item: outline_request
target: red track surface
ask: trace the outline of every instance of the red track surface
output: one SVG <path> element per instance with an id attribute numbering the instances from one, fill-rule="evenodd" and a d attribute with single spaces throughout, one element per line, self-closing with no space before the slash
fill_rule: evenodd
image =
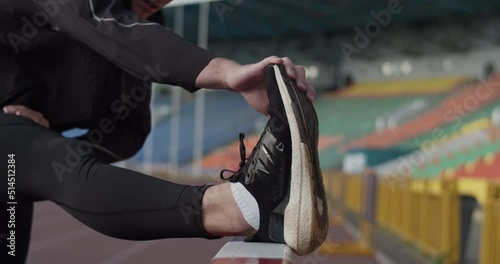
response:
<path id="1" fill-rule="evenodd" d="M 170 239 L 140 242 L 121 240 L 105 236 L 85 226 L 56 205 L 50 202 L 40 202 L 35 204 L 35 213 L 28 264 L 41 263 L 41 264 L 52 263 L 93 264 L 95 263 L 152 264 L 166 263 L 173 264 L 187 264 L 208 263 L 216 253 L 228 239 L 224 239 L 212 241 L 200 239 Z"/>

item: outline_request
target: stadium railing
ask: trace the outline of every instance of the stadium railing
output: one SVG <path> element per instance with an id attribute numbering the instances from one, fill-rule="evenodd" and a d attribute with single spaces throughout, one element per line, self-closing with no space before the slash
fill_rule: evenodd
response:
<path id="1" fill-rule="evenodd" d="M 319 253 L 329 255 L 343 255 L 366 256 L 372 256 L 374 252 L 372 244 L 373 238 L 373 228 L 375 220 L 376 183 L 376 177 L 369 177 L 374 175 L 369 174 L 358 177 L 352 177 L 343 173 L 337 172 L 324 172 L 324 181 L 328 199 L 330 210 L 334 211 L 334 216 L 331 220 L 330 226 L 344 226 L 346 211 L 349 210 L 355 214 L 360 216 L 360 220 L 358 228 L 360 236 L 351 241 L 336 241 L 332 239 L 328 239 L 319 249 Z"/>
<path id="2" fill-rule="evenodd" d="M 442 178 L 424 179 L 407 179 L 398 181 L 387 177 L 379 177 L 376 187 L 375 210 L 376 226 L 388 231 L 403 240 L 414 246 L 426 255 L 439 262 L 445 264 L 460 263 L 461 251 L 461 241 L 466 238 L 461 235 L 461 197 L 467 196 L 475 199 L 482 210 L 484 218 L 481 230 L 481 251 L 479 255 L 480 264 L 493 264 L 500 263 L 500 252 L 497 247 L 500 243 L 500 191 L 500 181 L 470 178 L 450 179 Z M 364 219 L 371 206 L 367 204 L 366 186 L 371 185 L 366 178 L 358 175 L 347 175 L 340 173 L 331 173 L 326 178 L 325 184 L 337 210 L 333 221 L 341 221 L 347 211 Z M 371 239 L 369 232 L 363 233 L 363 225 L 359 228 L 366 239 Z"/>
<path id="3" fill-rule="evenodd" d="M 500 182 L 488 184 L 487 191 L 487 196 L 483 206 L 484 214 L 484 218 L 482 234 L 480 258 L 480 264 L 500 263 L 500 190 Z"/>

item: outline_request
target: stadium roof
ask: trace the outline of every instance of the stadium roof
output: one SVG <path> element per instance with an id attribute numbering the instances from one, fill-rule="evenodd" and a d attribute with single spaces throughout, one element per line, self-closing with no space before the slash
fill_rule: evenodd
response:
<path id="1" fill-rule="evenodd" d="M 365 26 L 367 22 L 375 20 L 371 13 L 389 9 L 388 4 L 398 0 L 374 0 L 370 1 L 354 0 L 318 0 L 300 1 L 278 0 L 231 0 L 210 2 L 210 40 L 249 39 L 275 37 L 305 33 L 317 33 L 332 32 L 352 29 L 355 26 Z M 464 18 L 474 16 L 492 16 L 500 14 L 500 0 L 409 0 L 400 0 L 398 10 L 402 11 L 391 15 L 391 24 L 425 23 L 453 18 Z M 185 37 L 189 39 L 196 39 L 198 21 L 198 5 L 187 5 L 185 9 Z M 174 8 L 166 8 L 165 12 L 167 16 L 167 25 L 172 27 Z M 189 2 L 190 0 L 175 0 Z"/>

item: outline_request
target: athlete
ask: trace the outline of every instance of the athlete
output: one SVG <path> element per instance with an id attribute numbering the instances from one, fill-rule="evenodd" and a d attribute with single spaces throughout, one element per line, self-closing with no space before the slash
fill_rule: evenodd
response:
<path id="1" fill-rule="evenodd" d="M 122 239 L 139 240 L 186 237 L 201 237 L 209 239 L 235 235 L 249 236 L 248 240 L 286 243 L 300 255 L 310 253 L 320 245 L 326 236 L 327 224 L 327 209 L 317 155 L 317 119 L 311 104 L 315 97 L 314 88 L 306 81 L 304 68 L 293 64 L 289 58 L 269 57 L 255 64 L 243 65 L 218 57 L 184 40 L 162 26 L 161 8 L 171 1 L 165 0 L 99 1 L 95 0 L 50 0 L 46 1 L 11 0 L 0 3 L 0 77 L 0 105 L 4 113 L 0 113 L 0 156 L 8 159 L 9 177 L 2 182 L 2 210 L 6 224 L 11 217 L 10 202 L 15 201 L 15 229 L 3 224 L 0 230 L 2 243 L 11 243 L 8 237 L 15 231 L 15 260 L 24 262 L 28 251 L 34 201 L 49 200 L 55 202 L 83 223 L 101 233 Z M 238 91 L 255 110 L 271 117 L 259 142 L 247 160 L 243 151 L 239 170 L 229 177 L 230 182 L 217 185 L 191 186 L 172 183 L 107 164 L 131 157 L 141 148 L 150 130 L 150 114 L 149 110 L 151 82 L 178 85 L 193 93 L 200 87 Z M 90 129 L 86 135 L 73 139 L 63 137 L 59 132 L 76 127 Z M 5 247 L 8 255 L 13 247 Z"/>

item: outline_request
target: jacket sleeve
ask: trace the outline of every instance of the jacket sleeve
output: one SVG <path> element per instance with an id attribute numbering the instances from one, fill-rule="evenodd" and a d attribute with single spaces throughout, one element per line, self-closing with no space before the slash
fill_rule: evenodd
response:
<path id="1" fill-rule="evenodd" d="M 121 68 L 137 78 L 149 83 L 154 82 L 181 86 L 192 92 L 196 90 L 195 81 L 198 75 L 215 56 L 203 49 L 187 41 L 161 25 L 141 19 L 132 12 L 124 8 L 121 1 L 91 0 L 66 0 L 62 1 L 38 1 L 40 9 L 51 10 L 43 4 L 64 2 L 56 7 L 59 11 L 50 16 L 50 24 L 55 28 L 82 42 Z"/>

